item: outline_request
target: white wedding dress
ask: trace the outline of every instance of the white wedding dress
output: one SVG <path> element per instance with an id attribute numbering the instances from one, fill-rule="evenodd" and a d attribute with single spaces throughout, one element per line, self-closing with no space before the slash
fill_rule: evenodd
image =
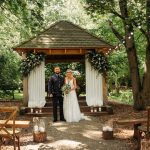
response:
<path id="1" fill-rule="evenodd" d="M 76 92 L 75 90 L 72 90 L 69 94 L 65 95 L 64 96 L 63 108 L 64 114 L 64 118 L 65 118 L 67 122 L 78 122 L 82 119 L 83 119 L 82 115 L 84 114 L 81 114 L 78 101 L 77 97 Z M 66 84 L 69 84 L 71 87 L 72 88 L 74 87 L 73 80 L 73 79 L 68 82 L 67 78 L 66 80 Z"/>

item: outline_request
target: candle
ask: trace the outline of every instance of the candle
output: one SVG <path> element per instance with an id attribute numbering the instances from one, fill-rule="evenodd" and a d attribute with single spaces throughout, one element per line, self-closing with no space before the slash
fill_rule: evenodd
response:
<path id="1" fill-rule="evenodd" d="M 108 131 L 113 131 L 113 128 L 110 127 Z"/>
<path id="2" fill-rule="evenodd" d="M 42 109 L 40 107 L 39 113 L 42 113 Z"/>
<path id="3" fill-rule="evenodd" d="M 45 128 L 43 127 L 39 127 L 39 131 L 41 132 L 45 132 Z"/>
<path id="4" fill-rule="evenodd" d="M 105 126 L 104 128 L 103 126 L 103 131 L 114 131 L 112 130 L 114 129 L 109 126 Z"/>
<path id="5" fill-rule="evenodd" d="M 31 113 L 33 113 L 33 108 L 30 109 Z"/>
<path id="6" fill-rule="evenodd" d="M 38 126 L 36 124 L 34 127 L 34 132 L 38 132 Z"/>
<path id="7" fill-rule="evenodd" d="M 107 128 L 105 127 L 104 126 L 102 130 L 104 131 L 107 131 Z"/>

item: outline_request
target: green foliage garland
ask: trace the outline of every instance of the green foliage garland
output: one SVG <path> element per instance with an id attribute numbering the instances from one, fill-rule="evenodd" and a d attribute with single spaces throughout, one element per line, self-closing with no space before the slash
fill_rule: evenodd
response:
<path id="1" fill-rule="evenodd" d="M 109 66 L 106 56 L 102 53 L 96 53 L 95 51 L 93 52 L 94 51 L 89 51 L 87 55 L 87 58 L 91 64 L 91 65 L 94 69 L 98 71 L 98 73 L 104 74 L 108 71 L 109 67 Z"/>
<path id="2" fill-rule="evenodd" d="M 39 66 L 44 59 L 45 58 L 45 54 L 43 53 L 30 53 L 32 52 L 28 53 L 26 59 L 23 59 L 21 62 L 20 69 L 21 73 L 24 77 L 28 76 L 28 75 L 35 67 Z"/>

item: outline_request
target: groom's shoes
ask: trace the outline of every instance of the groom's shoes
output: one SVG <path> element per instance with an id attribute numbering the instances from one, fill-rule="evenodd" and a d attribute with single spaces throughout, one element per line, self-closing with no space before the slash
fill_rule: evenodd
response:
<path id="1" fill-rule="evenodd" d="M 60 121 L 62 121 L 66 122 L 66 120 L 64 119 L 60 119 Z"/>
<path id="2" fill-rule="evenodd" d="M 57 122 L 58 121 L 54 119 L 53 122 Z"/>

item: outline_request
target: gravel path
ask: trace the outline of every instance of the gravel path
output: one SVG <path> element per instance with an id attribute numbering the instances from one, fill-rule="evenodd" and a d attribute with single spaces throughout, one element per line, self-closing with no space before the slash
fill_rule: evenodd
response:
<path id="1" fill-rule="evenodd" d="M 47 141 L 44 143 L 37 143 L 33 142 L 33 138 L 32 131 L 33 133 L 33 129 L 32 125 L 28 130 L 23 129 L 21 133 L 21 150 L 133 150 L 135 149 L 137 145 L 136 141 L 132 139 L 133 131 L 133 127 L 131 126 L 116 126 L 115 124 L 114 135 L 114 140 L 103 140 L 102 137 L 102 127 L 106 125 L 112 126 L 112 124 L 113 120 L 127 118 L 141 118 L 145 117 L 145 112 L 134 112 L 131 106 L 111 102 L 111 103 L 108 104 L 113 106 L 114 111 L 114 115 L 107 115 L 99 117 L 90 117 L 85 119 L 87 120 L 83 120 L 78 123 L 70 123 L 62 122 L 54 123 L 52 122 L 52 118 L 46 118 L 47 134 Z M 13 150 L 13 147 L 11 143 L 8 143 L 4 146 L 2 146 L 1 150 Z M 19 106 L 22 104 L 13 102 L 11 103 L 0 103 L 1 105 L 8 106 Z M 16 117 L 23 120 L 30 119 L 21 116 Z M 1 115 L 0 118 L 4 118 Z"/>
<path id="2" fill-rule="evenodd" d="M 24 130 L 22 135 L 21 138 L 21 150 L 133 150 L 130 146 L 126 140 L 120 138 L 116 138 L 113 140 L 103 140 L 102 138 L 102 134 L 101 130 L 104 125 L 100 120 L 98 117 L 90 117 L 85 120 L 83 120 L 78 123 L 68 123 L 64 122 L 52 123 L 51 118 L 47 118 L 47 131 L 48 135 L 47 138 L 47 142 L 38 144 L 38 143 L 33 142 L 32 132 L 32 128 L 28 129 L 28 131 Z M 11 146 L 6 146 L 1 149 L 3 150 L 11 150 L 14 148 Z M 132 133 L 128 133 L 128 137 L 132 135 Z"/>

